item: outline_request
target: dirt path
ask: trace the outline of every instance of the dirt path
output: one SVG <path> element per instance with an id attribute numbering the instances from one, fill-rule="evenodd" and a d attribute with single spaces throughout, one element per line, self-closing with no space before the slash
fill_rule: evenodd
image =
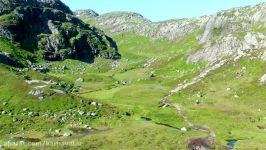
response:
<path id="1" fill-rule="evenodd" d="M 198 131 L 207 132 L 209 136 L 205 137 L 194 137 L 189 139 L 188 148 L 192 150 L 209 150 L 213 149 L 212 146 L 216 136 L 214 132 L 208 127 L 207 126 L 195 125 L 191 122 L 189 120 L 186 115 L 184 115 L 179 104 L 172 104 L 167 102 L 168 98 L 175 94 L 176 93 L 196 83 L 197 83 L 207 76 L 210 72 L 219 68 L 225 64 L 227 62 L 224 60 L 221 61 L 217 63 L 214 63 L 210 65 L 197 76 L 192 79 L 192 81 L 185 84 L 181 85 L 170 91 L 168 95 L 164 97 L 161 101 L 163 105 L 162 106 L 161 108 L 166 108 L 164 107 L 170 106 L 174 108 L 179 116 L 183 118 L 183 119 L 190 128 Z"/>
<path id="2" fill-rule="evenodd" d="M 214 141 L 216 136 L 215 135 L 215 134 L 211 129 L 206 126 L 195 125 L 188 120 L 187 116 L 186 116 L 182 113 L 180 105 L 176 104 L 173 105 L 173 106 L 177 112 L 179 116 L 183 118 L 183 120 L 187 123 L 189 127 L 195 130 L 206 132 L 208 133 L 208 141 L 209 139 L 212 143 Z"/>

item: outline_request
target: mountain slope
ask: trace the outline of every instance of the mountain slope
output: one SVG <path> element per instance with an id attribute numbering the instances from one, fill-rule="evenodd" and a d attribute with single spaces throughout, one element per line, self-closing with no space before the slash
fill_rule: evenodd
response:
<path id="1" fill-rule="evenodd" d="M 136 114 L 150 119 L 154 122 L 166 124 L 181 129 L 175 133 L 183 132 L 186 137 L 186 147 L 182 144 L 184 137 L 180 138 L 181 142 L 176 147 L 180 149 L 196 149 L 200 148 L 215 149 L 264 149 L 265 145 L 265 97 L 264 92 L 265 88 L 265 43 L 265 2 L 254 6 L 241 7 L 219 12 L 214 15 L 189 19 L 173 20 L 153 23 L 138 14 L 125 12 L 116 12 L 85 19 L 83 20 L 94 25 L 109 33 L 116 41 L 123 58 L 117 62 L 113 71 L 107 71 L 118 81 L 119 87 L 98 89 L 91 92 L 84 92 L 81 96 L 90 97 L 122 107 L 131 108 Z M 149 140 L 143 137 L 143 143 Z M 193 132 L 201 132 L 200 136 Z"/>
<path id="2" fill-rule="evenodd" d="M 188 57 L 186 61 L 193 61 L 191 62 L 202 61 L 214 62 L 226 56 L 234 57 L 247 49 L 253 48 L 256 49 L 265 48 L 265 36 L 266 26 L 265 16 L 266 4 L 262 3 L 255 6 L 251 6 L 229 9 L 231 10 L 222 11 L 210 16 L 204 16 L 195 18 L 187 19 L 172 20 L 160 22 L 152 22 L 144 18 L 139 14 L 123 12 L 117 12 L 105 14 L 91 18 L 87 18 L 88 22 L 92 23 L 102 29 L 113 34 L 117 34 L 125 32 L 133 32 L 139 35 L 143 35 L 149 37 L 173 40 L 177 40 L 197 31 L 200 31 L 196 39 L 203 45 L 202 49 Z"/>
<path id="3" fill-rule="evenodd" d="M 105 58 L 117 59 L 121 56 L 117 53 L 117 48 L 115 42 L 101 31 L 89 25 L 85 24 L 81 21 L 73 16 L 73 14 L 70 9 L 59 0 L 47 0 L 49 1 L 33 0 L 28 1 L 20 0 L 6 0 L 0 2 L 0 37 L 20 44 L 21 48 L 25 49 L 35 55 L 38 59 L 53 60 L 62 60 L 68 58 L 78 59 L 84 61 L 93 62 L 95 56 L 101 56 Z"/>

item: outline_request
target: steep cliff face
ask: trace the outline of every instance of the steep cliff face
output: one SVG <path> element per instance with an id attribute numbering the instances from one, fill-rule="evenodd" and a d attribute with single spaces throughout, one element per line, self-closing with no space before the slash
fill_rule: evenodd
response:
<path id="1" fill-rule="evenodd" d="M 77 59 L 89 62 L 92 62 L 96 56 L 101 56 L 110 59 L 116 59 L 120 58 L 115 42 L 101 31 L 91 26 L 84 23 L 80 20 L 73 16 L 73 14 L 69 8 L 59 0 L 4 0 L 0 2 L 0 37 L 16 42 L 20 42 L 21 47 L 29 51 L 46 60 L 62 60 L 66 58 L 70 58 Z"/>
<path id="2" fill-rule="evenodd" d="M 197 40 L 202 45 L 201 49 L 190 55 L 187 59 L 188 62 L 206 61 L 213 62 L 228 56 L 233 57 L 240 55 L 245 51 L 249 49 L 262 49 L 266 47 L 266 41 L 265 37 L 266 31 L 266 3 L 262 3 L 257 5 L 244 7 L 235 8 L 219 12 L 213 15 L 187 19 L 182 19 L 157 22 L 152 22 L 138 14 L 125 12 L 117 12 L 105 14 L 95 17 L 87 17 L 98 27 L 113 34 L 117 34 L 125 32 L 131 32 L 148 37 L 172 40 L 178 40 L 191 34 L 197 32 Z"/>

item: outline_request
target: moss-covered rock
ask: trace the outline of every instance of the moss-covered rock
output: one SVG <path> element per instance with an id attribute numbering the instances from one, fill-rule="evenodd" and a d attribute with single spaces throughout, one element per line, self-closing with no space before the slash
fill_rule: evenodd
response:
<path id="1" fill-rule="evenodd" d="M 84 23 L 80 20 L 74 17 L 70 9 L 59 0 L 4 0 L 0 2 L 0 37 L 20 43 L 21 47 L 32 53 L 36 53 L 37 50 L 39 55 L 41 50 L 43 55 L 42 58 L 49 60 L 62 60 L 66 58 L 70 58 L 77 59 L 89 62 L 93 62 L 94 58 L 98 56 L 103 56 L 108 59 L 115 59 L 120 58 L 115 42 L 101 31 L 91 26 Z M 109 54 L 102 55 L 102 51 Z"/>

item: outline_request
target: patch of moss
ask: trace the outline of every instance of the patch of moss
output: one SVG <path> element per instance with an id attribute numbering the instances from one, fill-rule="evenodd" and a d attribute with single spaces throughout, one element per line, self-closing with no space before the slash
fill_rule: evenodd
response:
<path id="1" fill-rule="evenodd" d="M 0 18 L 0 25 L 4 25 L 2 26 L 9 25 L 16 25 L 18 23 L 17 19 L 18 19 L 16 15 L 14 14 L 3 14 L 5 15 L 1 15 Z"/>

